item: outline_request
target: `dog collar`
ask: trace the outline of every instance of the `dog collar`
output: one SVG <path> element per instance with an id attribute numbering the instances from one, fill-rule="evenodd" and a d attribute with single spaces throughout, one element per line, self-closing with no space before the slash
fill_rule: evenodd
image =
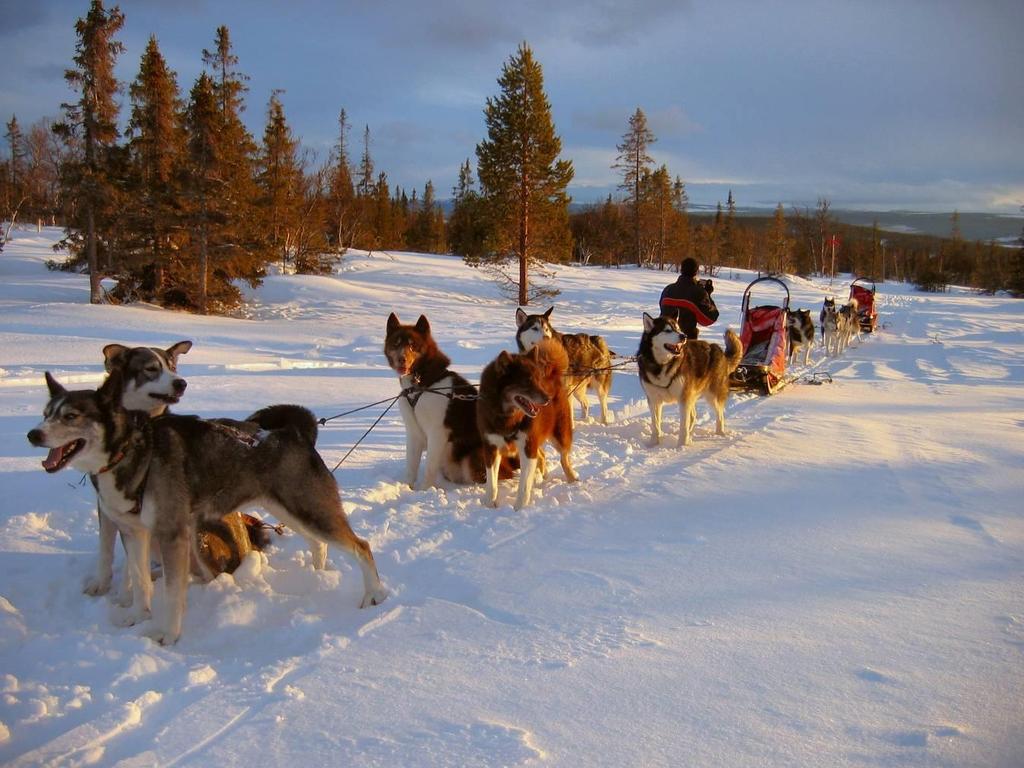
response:
<path id="1" fill-rule="evenodd" d="M 108 472 L 124 459 L 126 454 L 123 450 L 119 450 L 108 464 L 99 469 L 96 474 L 102 474 Z"/>

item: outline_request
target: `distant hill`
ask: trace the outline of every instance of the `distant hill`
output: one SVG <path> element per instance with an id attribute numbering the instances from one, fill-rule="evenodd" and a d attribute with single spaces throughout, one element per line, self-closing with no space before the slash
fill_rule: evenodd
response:
<path id="1" fill-rule="evenodd" d="M 869 211 L 832 208 L 829 214 L 842 223 L 858 226 L 871 227 L 876 220 L 881 230 L 911 234 L 924 234 L 948 238 L 951 232 L 951 212 L 942 213 L 905 211 Z M 1024 217 L 1001 214 L 970 212 L 959 212 L 959 220 L 962 236 L 967 240 L 996 240 L 1009 244 L 1014 243 L 1021 237 Z M 737 208 L 737 216 L 771 216 L 772 210 L 763 208 Z M 716 208 L 711 206 L 691 206 L 691 215 L 712 214 Z M 787 207 L 787 217 L 791 209 Z"/>
<path id="2" fill-rule="evenodd" d="M 831 215 L 842 223 L 858 226 L 871 227 L 876 220 L 881 230 L 910 234 L 924 234 L 942 237 L 949 237 L 952 212 L 872 211 L 845 209 L 830 209 Z M 1024 227 L 1024 217 L 1015 215 L 972 212 L 960 212 L 960 226 L 963 238 L 970 241 L 979 240 L 986 241 L 994 239 L 1008 245 L 1016 244 Z M 772 215 L 773 208 L 737 207 L 737 215 L 747 217 L 764 217 Z M 716 206 L 690 204 L 689 213 L 694 216 L 712 215 Z M 569 207 L 571 212 L 581 210 L 595 203 L 572 202 Z M 452 200 L 442 200 L 441 205 L 447 217 L 452 209 Z M 791 210 L 788 206 L 786 212 L 788 217 Z"/>

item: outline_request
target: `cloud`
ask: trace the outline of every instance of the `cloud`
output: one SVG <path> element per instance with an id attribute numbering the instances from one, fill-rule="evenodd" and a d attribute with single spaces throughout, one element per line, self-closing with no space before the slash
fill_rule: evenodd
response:
<path id="1" fill-rule="evenodd" d="M 25 0 L 0 0 L 0 37 L 11 37 L 40 26 L 46 23 L 48 16 L 44 8 L 45 4 L 41 2 L 25 2 Z"/>

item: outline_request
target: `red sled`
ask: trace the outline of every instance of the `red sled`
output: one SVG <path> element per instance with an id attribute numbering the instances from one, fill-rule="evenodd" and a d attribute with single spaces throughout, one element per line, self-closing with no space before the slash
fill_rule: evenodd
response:
<path id="1" fill-rule="evenodd" d="M 856 278 L 851 285 L 849 297 L 857 302 L 861 330 L 870 333 L 875 330 L 877 323 L 877 312 L 875 306 L 876 287 L 874 282 L 867 278 Z"/>
<path id="2" fill-rule="evenodd" d="M 758 390 L 764 394 L 769 395 L 777 391 L 784 383 L 789 344 L 787 326 L 790 298 L 789 290 L 784 282 L 774 277 L 761 277 L 751 282 L 744 292 L 741 309 L 741 323 L 740 338 L 745 353 L 739 366 L 732 376 L 730 383 L 733 388 Z M 763 304 L 751 306 L 751 290 L 758 284 L 762 287 L 780 288 L 784 297 L 779 304 Z"/>

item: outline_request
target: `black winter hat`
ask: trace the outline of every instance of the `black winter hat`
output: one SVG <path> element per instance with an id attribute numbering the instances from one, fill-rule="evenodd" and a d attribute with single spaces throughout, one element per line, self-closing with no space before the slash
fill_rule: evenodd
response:
<path id="1" fill-rule="evenodd" d="M 698 272 L 699 266 L 696 260 L 692 257 L 688 257 L 682 261 L 680 271 L 683 276 L 690 277 L 696 276 Z"/>

